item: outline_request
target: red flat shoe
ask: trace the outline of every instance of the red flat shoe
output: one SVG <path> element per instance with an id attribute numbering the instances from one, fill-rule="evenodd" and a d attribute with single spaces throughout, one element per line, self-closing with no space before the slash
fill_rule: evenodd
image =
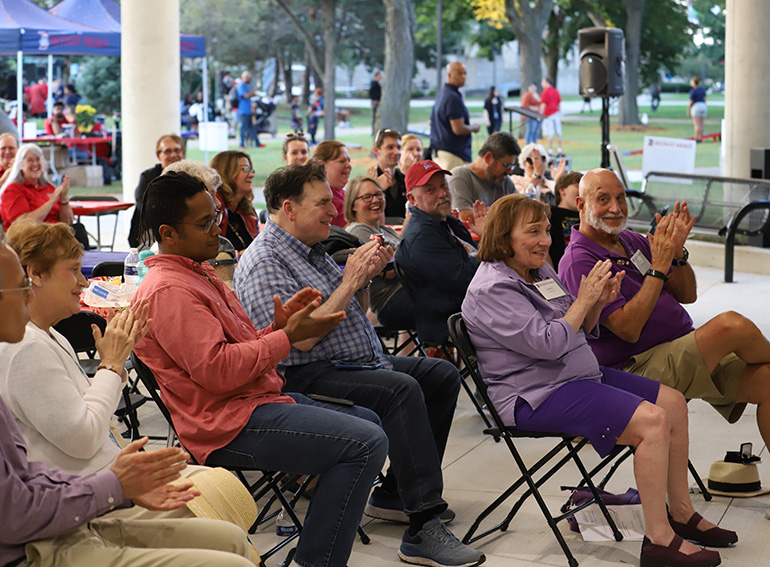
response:
<path id="1" fill-rule="evenodd" d="M 716 526 L 707 530 L 703 531 L 697 529 L 698 525 L 703 518 L 699 513 L 695 512 L 686 524 L 677 522 L 669 515 L 669 521 L 675 533 L 685 539 L 707 547 L 725 547 L 737 543 L 738 539 L 736 532 L 717 527 Z"/>
<path id="2" fill-rule="evenodd" d="M 695 553 L 688 555 L 679 551 L 684 540 L 676 534 L 668 546 L 664 546 L 651 543 L 645 535 L 642 545 L 640 559 L 640 567 L 715 567 L 721 564 L 721 559 L 718 552 L 709 550 L 702 549 Z"/>

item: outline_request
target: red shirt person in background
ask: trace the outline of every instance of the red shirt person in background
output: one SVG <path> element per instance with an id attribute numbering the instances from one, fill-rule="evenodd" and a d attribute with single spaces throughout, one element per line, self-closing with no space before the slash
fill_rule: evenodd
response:
<path id="1" fill-rule="evenodd" d="M 74 123 L 67 119 L 64 112 L 64 106 L 63 102 L 55 102 L 53 106 L 53 111 L 52 116 L 46 119 L 44 124 L 44 128 L 46 135 L 58 135 L 63 133 L 63 127 L 65 124 Z"/>
<path id="2" fill-rule="evenodd" d="M 32 219 L 51 223 L 62 222 L 72 225 L 74 218 L 69 202 L 69 176 L 64 176 L 62 184 L 55 188 L 46 175 L 47 163 L 40 148 L 34 144 L 23 144 L 19 150 L 7 180 L 0 191 L 0 217 L 6 230 L 18 219 Z"/>
<path id="3" fill-rule="evenodd" d="M 548 139 L 548 154 L 553 155 L 553 140 L 554 136 L 558 136 L 558 154 L 562 154 L 562 130 L 560 108 L 561 97 L 559 92 L 553 85 L 551 78 L 544 77 L 541 83 L 543 90 L 541 97 L 540 113 L 547 117 L 543 122 L 543 133 Z"/>
<path id="4" fill-rule="evenodd" d="M 48 93 L 48 89 L 45 78 L 41 78 L 37 83 L 31 86 L 28 94 L 29 106 L 29 111 L 32 117 L 44 117 L 46 114 L 46 101 Z"/>

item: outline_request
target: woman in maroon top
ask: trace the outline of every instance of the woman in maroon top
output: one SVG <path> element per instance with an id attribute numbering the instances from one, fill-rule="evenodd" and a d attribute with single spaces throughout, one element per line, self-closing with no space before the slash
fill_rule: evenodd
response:
<path id="1" fill-rule="evenodd" d="M 36 144 L 23 144 L 19 150 L 9 175 L 0 192 L 0 216 L 6 231 L 17 219 L 31 219 L 50 223 L 63 222 L 70 225 L 74 222 L 74 216 L 70 206 L 68 193 L 70 185 L 69 176 L 64 176 L 61 185 L 54 187 L 46 173 L 48 166 L 41 149 Z"/>
<path id="2" fill-rule="evenodd" d="M 331 224 L 344 228 L 347 223 L 344 214 L 345 189 L 352 170 L 350 156 L 346 147 L 343 143 L 335 140 L 327 140 L 319 144 L 314 151 L 312 160 L 323 163 L 325 167 L 325 174 L 333 195 L 332 201 L 338 213 L 336 217 L 332 219 Z"/>
<path id="3" fill-rule="evenodd" d="M 209 165 L 218 172 L 222 180 L 222 184 L 218 190 L 218 198 L 224 205 L 227 212 L 226 219 L 221 227 L 222 235 L 230 241 L 235 249 L 240 252 L 246 249 L 257 235 L 258 231 L 258 218 L 252 203 L 254 198 L 251 183 L 255 173 L 249 155 L 241 151 L 224 151 L 216 155 L 212 160 Z"/>

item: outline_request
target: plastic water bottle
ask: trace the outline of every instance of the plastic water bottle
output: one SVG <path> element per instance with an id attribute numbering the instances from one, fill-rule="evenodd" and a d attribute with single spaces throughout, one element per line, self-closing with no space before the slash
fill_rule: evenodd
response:
<path id="1" fill-rule="evenodd" d="M 155 254 L 152 250 L 144 250 L 139 254 L 140 260 L 137 266 L 137 278 L 138 276 L 137 286 L 141 285 L 141 282 L 143 278 L 147 273 L 149 269 L 145 266 L 144 261 L 147 258 Z"/>
<path id="2" fill-rule="evenodd" d="M 140 260 L 139 254 L 137 248 L 131 248 L 129 253 L 124 261 L 124 285 L 126 290 L 136 291 L 138 283 L 138 273 L 137 266 Z"/>
<path id="3" fill-rule="evenodd" d="M 275 527 L 276 535 L 279 541 L 292 536 L 296 533 L 297 529 L 290 516 L 286 513 L 284 509 L 282 509 L 276 518 Z"/>
<path id="4" fill-rule="evenodd" d="M 530 183 L 527 187 L 525 193 L 526 197 L 537 200 L 539 191 L 535 188 L 534 184 Z"/>

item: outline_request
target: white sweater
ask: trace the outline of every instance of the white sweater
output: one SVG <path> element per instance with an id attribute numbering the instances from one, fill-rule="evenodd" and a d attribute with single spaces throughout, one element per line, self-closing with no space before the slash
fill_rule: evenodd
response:
<path id="1" fill-rule="evenodd" d="M 123 385 L 120 375 L 105 369 L 99 370 L 90 381 L 80 369 L 75 354 L 68 341 L 53 329 L 49 330 L 56 340 L 29 321 L 23 341 L 15 344 L 0 343 L 0 395 L 12 412 L 28 446 L 29 461 L 43 461 L 50 469 L 59 469 L 76 474 L 86 474 L 107 468 L 120 450 L 109 436 L 110 420 L 119 402 Z"/>

